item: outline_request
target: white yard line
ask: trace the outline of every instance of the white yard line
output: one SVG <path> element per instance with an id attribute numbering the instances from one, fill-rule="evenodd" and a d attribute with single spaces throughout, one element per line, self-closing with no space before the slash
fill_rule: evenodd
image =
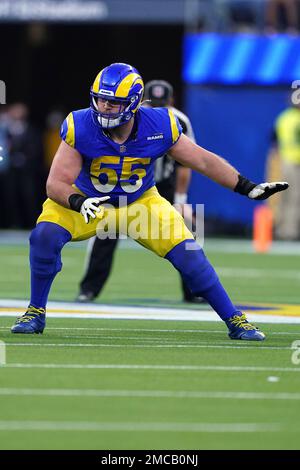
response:
<path id="1" fill-rule="evenodd" d="M 110 390 L 88 389 L 66 389 L 18 388 L 0 388 L 0 396 L 30 396 L 65 397 L 92 397 L 99 398 L 103 397 L 114 398 L 163 398 L 186 399 L 220 399 L 263 400 L 300 400 L 300 393 L 293 393 L 283 392 L 273 393 L 255 392 L 209 391 L 175 391 L 153 390 Z"/>
<path id="2" fill-rule="evenodd" d="M 75 311 L 69 311 L 64 308 L 57 312 L 53 312 L 50 308 L 47 312 L 47 318 L 70 319 L 82 319 L 105 320 L 109 319 L 124 320 L 152 320 L 165 321 L 220 322 L 221 321 L 217 314 L 212 311 L 206 310 L 194 310 L 184 311 L 177 309 L 153 309 L 154 311 L 145 307 L 131 307 L 133 308 L 125 307 L 131 312 L 114 312 L 114 307 L 109 307 L 110 311 L 104 311 L 100 310 L 95 313 L 83 313 Z M 258 323 L 281 324 L 289 324 L 300 325 L 300 316 L 275 315 L 271 314 L 251 313 L 247 313 L 247 317 L 250 322 Z M 0 310 L 0 317 L 10 317 L 15 319 L 26 311 L 24 306 L 21 312 L 20 309 L 8 310 L 4 309 Z"/>
<path id="3" fill-rule="evenodd" d="M 116 342 L 124 340 L 133 342 L 129 344 L 141 344 L 147 346 L 151 346 L 152 342 L 154 346 L 158 345 L 165 346 L 170 345 L 183 346 L 187 345 L 191 347 L 206 344 L 210 345 L 223 346 L 221 345 L 228 346 L 227 332 L 225 330 L 223 333 L 223 338 L 211 340 L 202 340 L 203 336 L 199 339 L 195 338 L 191 339 L 187 338 L 178 340 L 176 337 L 169 338 L 163 337 L 155 337 L 139 335 L 133 336 L 119 335 L 121 336 L 95 335 L 61 335 L 56 339 L 64 339 L 73 340 L 78 339 L 83 340 L 94 339 L 103 341 L 107 340 L 106 344 L 110 344 L 109 340 L 115 340 Z M 249 342 L 245 343 L 244 341 L 238 341 L 237 346 L 244 347 L 250 344 Z M 294 334 L 295 338 L 300 340 L 300 333 L 299 331 L 299 335 Z M 283 349 L 290 349 L 290 346 L 287 346 Z M 298 346 L 296 346 L 291 349 L 298 349 Z M 260 347 L 266 347 L 264 346 L 257 346 Z"/>
<path id="4" fill-rule="evenodd" d="M 211 333 L 220 334 L 224 335 L 224 330 L 189 329 L 161 329 L 139 328 L 115 328 L 83 327 L 47 327 L 47 331 L 53 330 L 62 331 L 99 331 L 103 332 L 108 331 L 117 331 L 126 332 L 124 331 L 133 332 L 154 332 L 161 333 L 159 332 L 168 333 L 202 333 Z M 300 335 L 300 328 L 299 331 L 291 332 L 279 331 L 281 332 L 268 332 L 268 336 L 273 335 L 288 335 L 295 336 Z M 6 330 L 10 329 L 11 325 L 5 327 L 0 325 L 0 330 Z M 148 337 L 151 338 L 151 336 Z"/>
<path id="5" fill-rule="evenodd" d="M 153 370 L 198 371 L 215 371 L 238 372 L 295 372 L 300 373 L 300 367 L 276 367 L 254 366 L 225 366 L 205 365 L 207 366 L 199 365 L 162 365 L 140 364 L 59 364 L 17 363 L 8 363 L 0 368 L 2 369 L 9 368 L 17 368 L 26 369 L 30 368 L 49 369 L 81 369 L 86 370 L 100 369 L 117 370 L 121 369 L 128 370 Z"/>
<path id="6" fill-rule="evenodd" d="M 95 339 L 110 340 L 108 339 L 117 340 L 135 340 L 142 343 L 146 342 L 150 342 L 157 343 L 155 342 L 165 343 L 169 343 L 178 342 L 176 338 L 166 338 L 162 336 L 161 337 L 157 337 L 138 335 L 135 336 L 117 335 L 110 336 L 105 334 L 101 334 L 99 335 L 60 335 L 59 338 L 66 339 Z M 195 338 L 191 341 L 189 341 L 185 344 L 197 342 L 198 342 Z M 181 341 L 179 342 L 182 344 L 185 342 Z"/>
<path id="7" fill-rule="evenodd" d="M 146 423 L 136 422 L 76 422 L 71 421 L 67 422 L 57 421 L 0 421 L 0 431 L 84 431 L 138 432 L 163 432 L 214 433 L 240 433 L 273 432 L 280 432 L 282 428 L 281 424 L 273 423 L 203 423 L 153 422 Z"/>
<path id="8" fill-rule="evenodd" d="M 155 346 L 157 342 L 162 345 L 165 344 L 165 345 L 170 344 L 180 345 L 216 344 L 214 342 L 207 340 L 197 340 L 195 337 L 191 340 L 187 338 L 184 340 L 179 340 L 175 338 L 153 337 L 146 337 L 142 335 L 130 336 L 122 335 L 118 336 L 98 335 L 79 335 L 81 336 L 73 335 L 62 335 L 57 338 L 60 339 L 79 339 L 84 340 L 88 339 L 107 340 L 114 340 L 119 341 L 125 340 L 131 341 L 131 340 L 135 343 L 139 343 L 144 344 L 153 343 Z M 228 339 L 225 343 L 219 340 L 217 344 L 221 345 L 223 344 L 228 345 Z M 225 340 L 226 336 L 226 332 L 224 331 L 223 335 Z"/>
<path id="9" fill-rule="evenodd" d="M 68 318 L 91 319 L 96 319 L 161 320 L 190 321 L 208 321 L 219 322 L 221 321 L 217 314 L 210 309 L 204 310 L 178 309 L 141 306 L 119 306 L 113 305 L 91 304 L 82 305 L 77 303 L 49 302 L 48 307 L 48 318 Z M 262 313 L 258 310 L 254 312 L 252 311 L 247 313 L 249 320 L 255 322 L 300 324 L 300 316 L 293 315 L 293 310 L 294 306 L 292 304 L 291 309 L 291 315 L 282 314 L 274 308 L 275 314 Z M 2 299 L 0 302 L 0 316 L 5 317 L 13 317 L 20 316 L 25 310 L 28 302 L 24 300 L 18 300 Z M 270 306 L 265 308 L 269 310 Z"/>
<path id="10" fill-rule="evenodd" d="M 55 348 L 59 347 L 64 348 L 72 347 L 76 348 L 99 348 L 103 347 L 108 348 L 147 348 L 151 349 L 160 348 L 207 348 L 236 349 L 243 350 L 241 349 L 272 350 L 291 350 L 290 346 L 283 347 L 271 346 L 262 346 L 257 344 L 251 345 L 240 344 L 240 345 L 215 344 L 211 342 L 200 342 L 193 344 L 188 343 L 186 344 L 177 343 L 171 344 L 125 344 L 103 343 L 47 343 L 43 342 L 37 343 L 6 342 L 6 347 L 18 347 L 22 346 L 29 347 L 51 347 Z"/>

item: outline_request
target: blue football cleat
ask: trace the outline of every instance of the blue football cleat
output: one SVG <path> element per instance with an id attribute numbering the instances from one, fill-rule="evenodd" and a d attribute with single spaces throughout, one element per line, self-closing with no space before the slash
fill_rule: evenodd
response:
<path id="1" fill-rule="evenodd" d="M 46 325 L 46 320 L 45 309 L 41 308 L 36 308 L 32 306 L 29 306 L 25 314 L 18 318 L 15 323 L 11 329 L 11 333 L 34 334 L 42 334 L 44 329 Z"/>
<path id="2" fill-rule="evenodd" d="M 256 327 L 248 322 L 245 314 L 237 312 L 237 314 L 227 319 L 225 322 L 229 330 L 228 334 L 231 339 L 235 339 L 255 341 L 261 341 L 265 339 L 265 334 Z"/>

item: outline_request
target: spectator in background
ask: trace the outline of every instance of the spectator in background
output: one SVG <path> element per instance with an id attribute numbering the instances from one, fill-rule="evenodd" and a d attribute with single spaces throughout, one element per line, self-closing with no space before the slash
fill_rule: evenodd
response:
<path id="1" fill-rule="evenodd" d="M 10 209 L 9 191 L 8 187 L 9 183 L 9 177 L 8 179 L 10 163 L 9 154 L 9 144 L 8 123 L 8 119 L 7 110 L 6 106 L 1 105 L 0 108 L 0 190 L 1 210 L 0 227 L 4 228 L 8 228 L 10 224 L 9 215 Z"/>
<path id="2" fill-rule="evenodd" d="M 9 144 L 8 125 L 8 121 L 7 110 L 5 106 L 0 106 L 0 174 L 4 174 L 7 170 L 9 166 Z"/>
<path id="3" fill-rule="evenodd" d="M 40 195 L 40 178 L 42 167 L 42 144 L 40 134 L 29 121 L 29 110 L 25 103 L 15 103 L 9 106 L 7 116 L 8 117 L 7 124 L 10 146 L 9 190 L 10 204 L 10 226 L 20 228 L 32 228 L 40 209 L 39 205 Z"/>
<path id="4" fill-rule="evenodd" d="M 228 4 L 226 3 L 228 10 L 229 17 L 230 23 L 229 25 L 230 29 L 236 32 L 246 32 L 255 30 L 257 25 L 255 6 L 252 1 L 238 0 L 230 0 Z"/>
<path id="5" fill-rule="evenodd" d="M 288 179 L 290 184 L 290 191 L 284 192 L 279 200 L 276 222 L 276 236 L 280 239 L 293 241 L 300 239 L 300 147 L 300 104 L 291 106 L 282 112 L 276 120 L 273 138 L 273 142 L 269 157 L 269 166 L 271 165 L 270 160 L 272 161 L 273 169 L 275 166 L 274 162 L 279 162 L 280 171 L 283 178 Z"/>
<path id="6" fill-rule="evenodd" d="M 266 7 L 266 17 L 265 21 L 266 25 L 266 32 L 274 32 L 283 31 L 283 30 L 292 34 L 298 34 L 298 11 L 297 0 L 268 0 Z"/>

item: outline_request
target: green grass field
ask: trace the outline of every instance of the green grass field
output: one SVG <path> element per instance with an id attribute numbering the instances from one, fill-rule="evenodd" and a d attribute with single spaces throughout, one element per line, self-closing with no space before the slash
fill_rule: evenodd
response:
<path id="1" fill-rule="evenodd" d="M 0 449 L 299 449 L 300 435 L 300 366 L 292 363 L 292 342 L 300 339 L 300 324 L 260 324 L 268 339 L 262 343 L 237 342 L 227 339 L 226 330 L 221 322 L 189 322 L 134 320 L 49 319 L 47 328 L 42 336 L 11 335 L 9 329 L 14 319 L 0 316 L 0 339 L 6 343 L 7 365 L 0 367 Z M 225 253 L 208 246 L 207 254 L 220 273 L 221 279 L 236 303 L 266 302 L 300 304 L 299 281 L 299 255 L 254 255 L 250 253 Z M 179 278 L 168 263 L 141 249 L 120 249 L 117 253 L 112 277 L 99 301 L 113 304 L 146 305 L 182 307 Z M 26 246 L 1 245 L 0 250 L 1 267 L 0 280 L 0 298 L 23 299 L 28 295 L 28 255 Z M 50 300 L 73 300 L 77 292 L 77 284 L 83 269 L 84 246 L 65 248 L 63 272 L 56 278 Z"/>
<path id="2" fill-rule="evenodd" d="M 222 252 L 222 243 L 219 242 L 217 251 L 211 247 L 208 241 L 206 252 L 210 260 L 216 269 L 224 285 L 235 302 L 271 302 L 300 304 L 300 293 L 299 289 L 300 275 L 299 267 L 300 255 L 266 255 L 243 252 L 233 253 Z M 166 261 L 143 249 L 119 249 L 116 253 L 113 274 L 104 289 L 99 302 L 145 304 L 158 304 L 177 305 L 181 298 L 179 276 L 172 266 Z M 29 280 L 28 247 L 21 245 L 0 245 L 1 272 L 0 298 L 27 298 L 29 290 Z M 60 300 L 73 301 L 77 293 L 79 280 L 82 275 L 85 256 L 85 245 L 79 244 L 70 244 L 65 247 L 63 255 L 63 270 L 56 278 L 50 295 L 49 300 Z"/>

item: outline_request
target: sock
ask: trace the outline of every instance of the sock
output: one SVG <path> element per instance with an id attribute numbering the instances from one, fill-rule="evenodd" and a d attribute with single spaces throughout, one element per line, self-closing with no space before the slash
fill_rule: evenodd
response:
<path id="1" fill-rule="evenodd" d="M 232 303 L 228 295 L 222 285 L 214 269 L 206 257 L 203 251 L 193 239 L 191 240 L 185 240 L 176 246 L 165 256 L 180 273 L 193 295 L 204 297 L 220 317 L 224 321 L 234 315 L 239 313 L 237 309 Z M 187 250 L 187 243 L 189 248 Z"/>
<path id="2" fill-rule="evenodd" d="M 48 222 L 40 222 L 32 232 L 30 238 L 30 255 L 31 277 L 31 297 L 30 304 L 36 308 L 45 308 L 52 283 L 56 275 L 62 269 L 61 254 L 61 250 L 65 244 L 71 239 L 71 234 L 66 230 L 57 224 Z"/>

